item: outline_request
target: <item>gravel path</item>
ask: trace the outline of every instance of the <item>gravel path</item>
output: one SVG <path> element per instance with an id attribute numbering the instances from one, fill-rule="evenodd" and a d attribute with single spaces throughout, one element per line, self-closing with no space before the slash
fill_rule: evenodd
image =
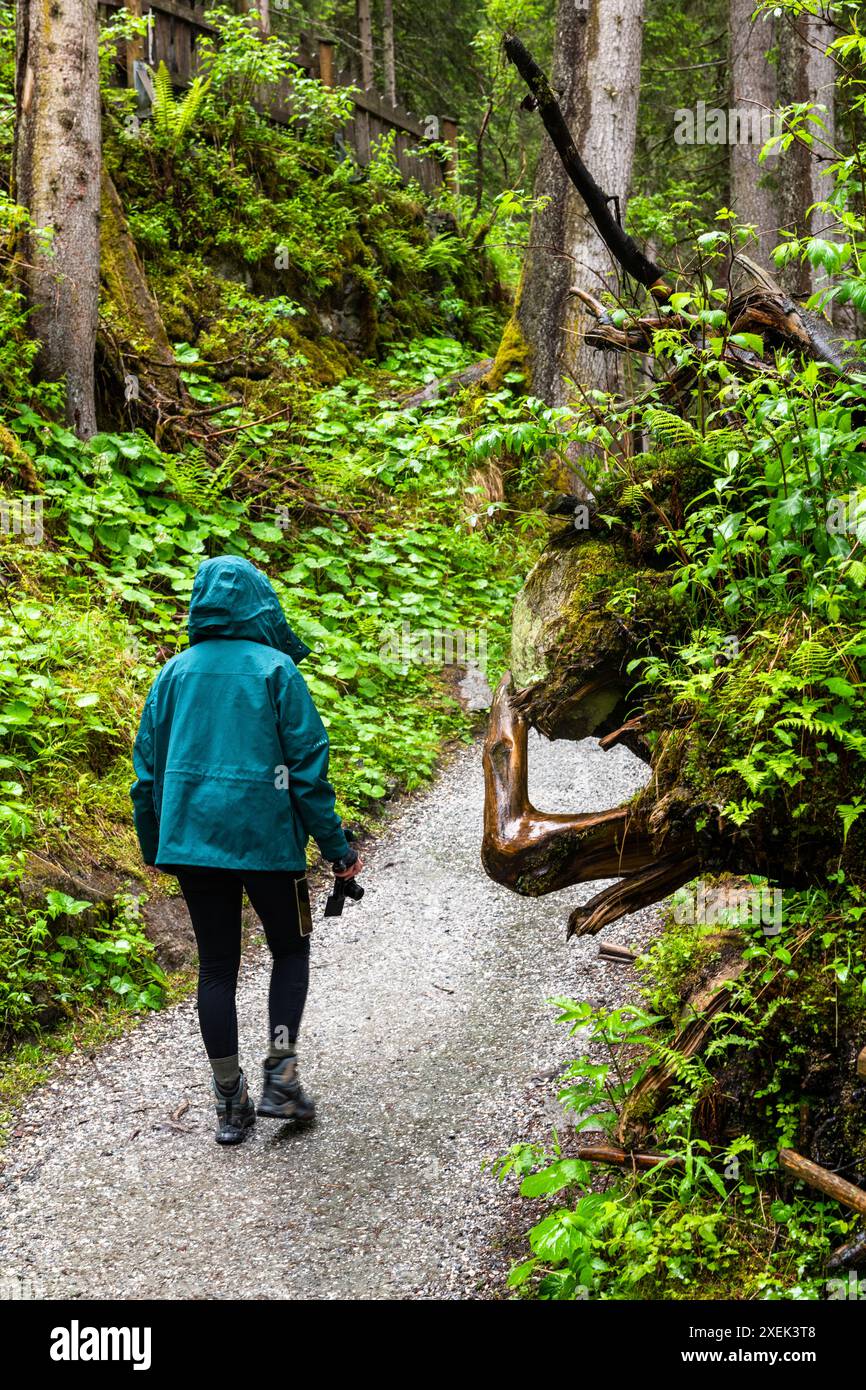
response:
<path id="1" fill-rule="evenodd" d="M 181 1004 L 89 1058 L 72 1058 L 32 1097 L 1 1160 L 0 1278 L 23 1280 L 32 1296 L 48 1298 L 287 1299 L 496 1298 L 517 1232 L 530 1224 L 518 1198 L 508 1197 L 479 1164 L 556 1118 L 555 1074 L 575 1049 L 544 1000 L 562 993 L 621 1003 L 633 979 L 630 968 L 598 961 L 598 939 L 564 943 L 568 910 L 599 885 L 539 900 L 523 900 L 487 880 L 478 861 L 483 794 L 479 746 L 458 752 L 429 791 L 398 809 L 369 857 L 364 903 L 325 923 L 316 904 L 311 993 L 302 1036 L 303 1080 L 319 1101 L 319 1124 L 305 1132 L 260 1120 L 253 1137 L 235 1150 L 212 1143 L 213 1114 L 193 1002 Z M 536 740 L 532 746 L 531 793 L 540 809 L 587 810 L 613 805 L 637 790 L 645 771 L 625 750 Z M 239 998 L 242 1061 L 256 1085 L 266 1017 L 267 963 L 254 955 L 244 969 Z M 615 941 L 645 941 L 655 918 L 650 910 L 608 929 Z"/>

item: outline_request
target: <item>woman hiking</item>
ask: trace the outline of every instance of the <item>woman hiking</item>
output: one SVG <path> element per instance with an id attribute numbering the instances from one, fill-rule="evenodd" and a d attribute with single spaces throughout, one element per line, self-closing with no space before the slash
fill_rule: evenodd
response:
<path id="1" fill-rule="evenodd" d="M 137 780 L 131 790 L 136 829 L 144 861 L 176 875 L 190 914 L 199 952 L 198 1016 L 213 1076 L 220 1144 L 241 1142 L 258 1116 L 310 1121 L 316 1108 L 299 1083 L 296 1042 L 308 988 L 311 917 L 306 872 L 306 843 L 312 837 L 340 877 L 353 878 L 362 867 L 334 809 L 334 791 L 328 780 L 328 736 L 297 665 L 311 650 L 290 630 L 270 581 L 245 558 L 227 556 L 205 560 L 197 570 L 190 602 L 187 649 L 165 663 L 147 695 L 133 756 Z M 252 1102 L 239 1061 L 235 994 L 241 956 L 242 897 L 244 889 L 262 924 L 273 959 L 269 997 L 270 1044 L 258 1107 Z"/>

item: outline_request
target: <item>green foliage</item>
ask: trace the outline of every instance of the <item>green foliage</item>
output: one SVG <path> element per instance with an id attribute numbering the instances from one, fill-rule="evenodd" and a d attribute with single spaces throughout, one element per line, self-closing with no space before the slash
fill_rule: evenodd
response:
<path id="1" fill-rule="evenodd" d="M 138 899 L 118 894 L 110 905 L 97 911 L 88 901 L 78 900 L 58 890 L 47 890 L 41 907 L 22 899 L 18 888 L 25 856 L 19 855 L 2 860 L 3 881 L 0 887 L 0 1045 L 96 1004 L 110 1002 L 133 1012 L 160 1007 L 164 997 L 165 977 L 153 958 L 153 948 L 143 930 Z"/>
<path id="2" fill-rule="evenodd" d="M 629 231 L 642 238 L 651 238 L 660 264 L 669 264 L 680 256 L 691 260 L 696 234 L 727 196 L 729 173 L 729 147 L 675 142 L 676 110 L 694 109 L 700 100 L 709 108 L 727 109 L 730 99 L 731 78 L 728 53 L 727 14 L 710 0 L 694 0 L 686 7 L 678 0 L 653 0 L 646 8 L 643 29 L 643 50 L 637 136 L 632 184 L 634 195 L 629 197 L 627 213 Z"/>
<path id="3" fill-rule="evenodd" d="M 783 886 L 782 925 L 771 932 L 757 922 L 670 924 L 640 963 L 654 1016 L 635 1047 L 621 1015 L 566 1003 L 561 1019 L 586 1028 L 559 1098 L 568 1118 L 548 1144 L 517 1145 L 500 1162 L 501 1177 L 516 1175 L 538 1215 L 509 1282 L 516 1295 L 543 1298 L 825 1298 L 827 1255 L 857 1227 L 845 1209 L 786 1179 L 777 1166 L 779 1149 L 791 1146 L 860 1181 L 866 1161 L 862 1089 L 853 1077 L 866 1011 L 864 932 L 864 758 L 866 754 L 864 499 L 861 344 L 855 344 L 845 373 L 782 349 L 768 336 L 735 333 L 727 313 L 726 265 L 750 236 L 725 209 L 705 228 L 698 200 L 676 187 L 674 167 L 666 191 L 630 207 L 631 222 L 668 246 L 689 234 L 695 269 L 658 312 L 666 322 L 654 343 L 660 379 L 626 416 L 652 440 L 653 454 L 623 459 L 621 403 L 598 397 L 564 436 L 598 451 L 588 468 L 612 546 L 662 567 L 671 600 L 639 634 L 631 697 L 653 749 L 652 801 L 673 806 L 672 820 L 716 856 L 720 831 L 743 864 L 771 863 Z M 843 62 L 852 154 L 830 150 L 834 188 L 819 209 L 831 232 L 784 243 L 778 263 L 802 259 L 826 273 L 818 303 L 864 304 L 861 136 L 863 43 L 853 7 L 840 7 L 836 54 Z M 605 1136 L 621 1124 L 666 1161 L 606 1183 L 578 1157 L 589 1131 Z M 730 977 L 699 1056 L 687 1056 L 678 1030 L 692 1017 L 692 1002 L 722 971 Z M 818 114 L 805 105 L 789 111 L 785 143 L 798 140 L 827 157 Z M 628 579 L 608 597 L 607 610 L 636 629 L 645 595 Z M 660 1063 L 673 1082 L 653 1098 L 633 1093 L 648 1066 Z M 689 383 L 689 405 L 670 406 L 673 377 Z M 621 304 L 613 320 L 625 329 L 632 313 Z M 791 13 L 816 7 L 782 0 Z"/>
<path id="4" fill-rule="evenodd" d="M 474 429 L 488 417 L 483 408 L 463 418 L 460 399 L 445 397 L 421 410 L 400 407 L 397 397 L 440 369 L 466 361 L 466 348 L 439 337 L 394 352 L 387 372 L 354 378 L 311 397 L 298 419 L 239 429 L 216 468 L 195 448 L 170 456 L 143 434 L 100 433 L 86 444 L 26 407 L 10 422 L 44 489 L 46 543 L 33 546 L 25 536 L 2 535 L 3 554 L 25 571 L 24 588 L 9 588 L 0 614 L 0 842 L 8 857 L 33 844 L 78 841 L 111 833 L 131 867 L 136 859 L 129 832 L 130 745 L 145 692 L 160 663 L 183 645 L 184 614 L 198 562 L 208 554 L 237 552 L 266 567 L 295 628 L 315 651 L 304 671 L 331 737 L 334 775 L 344 816 L 369 820 L 378 804 L 398 790 L 419 786 L 431 774 L 443 737 L 466 736 L 471 726 L 442 680 L 442 634 L 495 669 L 504 664 L 510 607 L 521 574 L 536 548 L 531 535 L 485 520 L 481 523 L 469 487 Z M 50 905 L 9 913 L 9 950 L 43 916 L 45 992 L 51 998 L 68 976 L 78 980 L 78 993 L 63 983 L 63 1007 L 75 1010 L 85 995 L 113 997 L 140 1009 L 159 1002 L 142 962 L 125 972 L 117 940 L 133 940 L 112 921 L 74 944 L 49 937 Z M 28 1032 L 43 1016 L 24 980 L 9 1006 L 8 1037 Z M 178 349 L 195 376 L 199 354 Z M 270 460 L 292 457 L 293 469 L 275 471 Z M 502 418 L 505 394 L 489 408 Z"/>
<path id="5" fill-rule="evenodd" d="M 726 1296 L 735 1283 L 738 1298 L 826 1298 L 824 1267 L 830 1248 L 842 1242 L 858 1223 L 833 1203 L 814 1200 L 814 1193 L 780 1196 L 777 1152 L 792 1142 L 802 1103 L 802 1072 L 813 1044 L 840 1005 L 840 987 L 856 1008 L 862 1008 L 865 967 L 858 961 L 853 979 L 851 951 L 861 910 L 855 893 L 846 921 L 812 938 L 815 953 L 796 960 L 784 944 L 755 935 L 750 951 L 766 959 L 766 971 L 734 985 L 731 1007 L 720 1015 L 707 1057 L 686 1059 L 671 1046 L 674 1024 L 636 1007 L 605 1011 L 571 1000 L 555 1000 L 560 1018 L 580 1038 L 582 1053 L 565 1072 L 558 1100 L 574 1123 L 554 1131 L 549 1145 L 516 1144 L 493 1165 L 501 1181 L 518 1178 L 521 1196 L 541 1204 L 542 1214 L 526 1235 L 531 1255 L 514 1266 L 507 1282 L 518 1296 L 546 1300 L 603 1299 L 701 1299 Z M 675 1068 L 673 1095 L 655 1121 L 657 1151 L 666 1161 L 647 1171 L 636 1171 L 592 1191 L 599 1169 L 570 1153 L 582 1131 L 610 1131 L 637 1083 L 658 1061 Z M 714 1084 L 711 1071 L 723 1056 L 740 1069 L 750 1057 L 763 1078 L 737 1138 L 711 1144 L 697 1135 L 697 1111 Z M 681 928 L 657 942 L 642 963 L 655 999 L 671 988 L 672 972 L 688 970 L 702 947 L 698 928 L 693 955 L 685 951 Z M 814 991 L 807 1011 L 795 991 L 768 1011 L 761 989 L 780 968 L 828 983 L 823 1004 Z M 797 925 L 821 920 L 827 904 L 813 897 L 792 907 Z"/>

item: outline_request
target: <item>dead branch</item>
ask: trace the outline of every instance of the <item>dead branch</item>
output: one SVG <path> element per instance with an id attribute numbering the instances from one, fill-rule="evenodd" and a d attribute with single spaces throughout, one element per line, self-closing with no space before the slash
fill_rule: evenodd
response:
<path id="1" fill-rule="evenodd" d="M 779 1153 L 779 1165 L 794 1177 L 866 1217 L 866 1190 L 858 1187 L 790 1149 L 782 1149 Z"/>
<path id="2" fill-rule="evenodd" d="M 577 1148 L 575 1155 L 579 1160 L 640 1169 L 653 1169 L 663 1166 L 681 1166 L 681 1160 L 675 1156 L 651 1153 L 629 1151 L 617 1146 L 591 1145 L 582 1145 Z"/>

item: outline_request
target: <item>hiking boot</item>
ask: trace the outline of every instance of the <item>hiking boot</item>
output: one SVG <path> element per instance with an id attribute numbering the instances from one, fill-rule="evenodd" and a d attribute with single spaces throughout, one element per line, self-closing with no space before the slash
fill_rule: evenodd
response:
<path id="1" fill-rule="evenodd" d="M 256 1116 L 255 1106 L 249 1095 L 245 1076 L 241 1070 L 238 1082 L 232 1093 L 227 1095 L 214 1080 L 214 1093 L 217 1113 L 218 1125 L 215 1137 L 217 1143 L 228 1145 L 242 1142 L 250 1128 L 254 1125 Z"/>
<path id="2" fill-rule="evenodd" d="M 302 1091 L 298 1076 L 298 1064 L 295 1056 L 281 1058 L 266 1058 L 263 1065 L 263 1087 L 257 1110 L 258 1116 L 299 1121 L 311 1121 L 315 1114 L 315 1102 Z"/>

